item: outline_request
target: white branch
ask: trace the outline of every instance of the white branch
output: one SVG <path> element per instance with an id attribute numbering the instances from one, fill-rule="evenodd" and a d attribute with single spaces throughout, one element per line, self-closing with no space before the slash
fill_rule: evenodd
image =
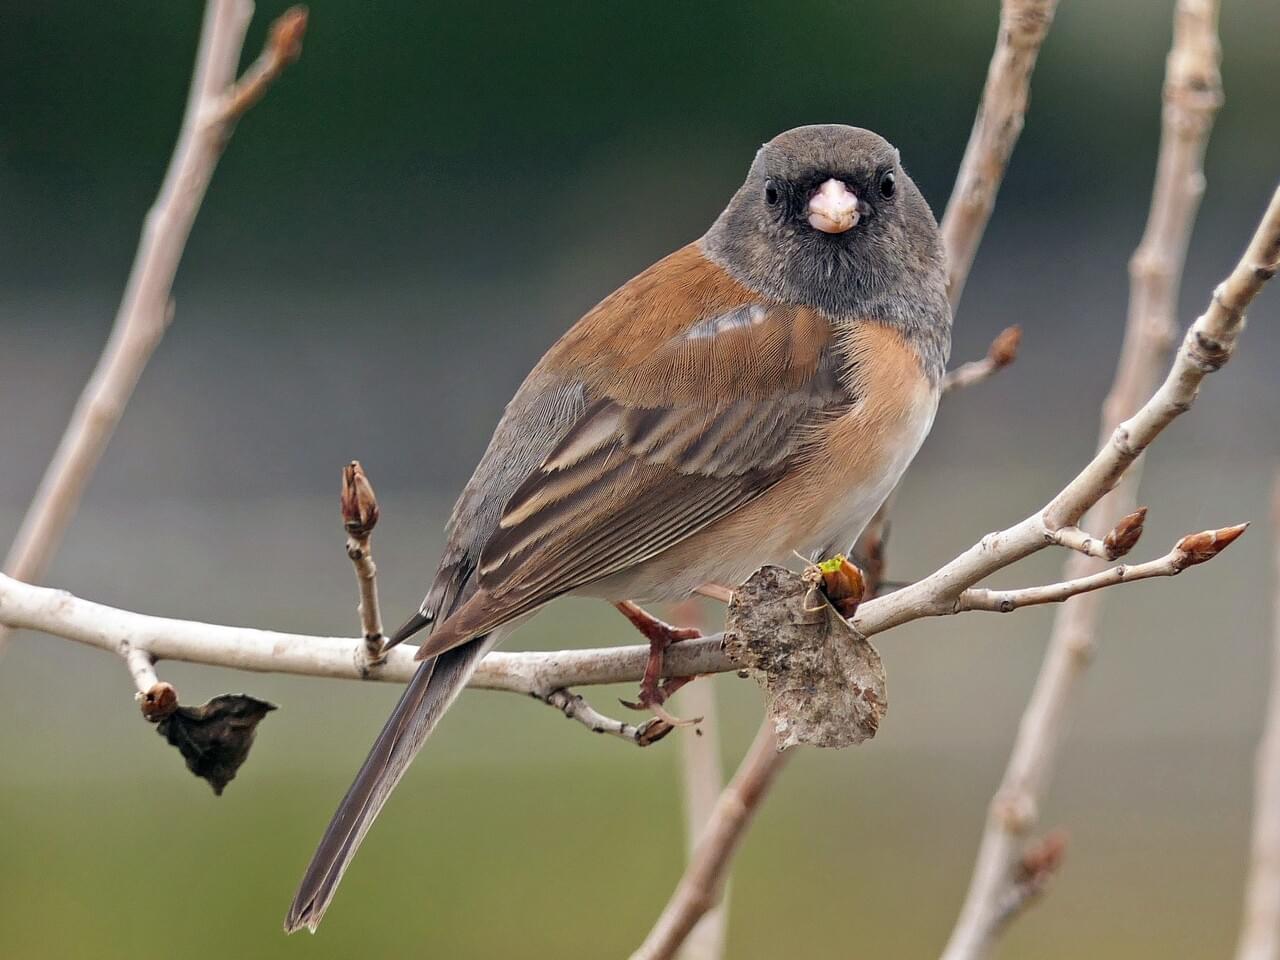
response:
<path id="1" fill-rule="evenodd" d="M 157 199 L 145 218 L 140 242 L 113 328 L 96 367 L 87 383 L 5 561 L 4 572 L 17 579 L 34 583 L 42 579 L 148 360 L 159 343 L 172 316 L 171 289 L 186 242 L 218 160 L 230 136 L 234 123 L 290 61 L 297 58 L 306 21 L 306 12 L 296 7 L 278 18 L 261 58 L 241 84 L 233 87 L 244 36 L 254 9 L 250 0 L 208 0 L 191 87 L 179 137 Z M 0 627 L 0 652 L 6 644 L 8 631 Z"/>
<path id="2" fill-rule="evenodd" d="M 417 668 L 412 647 L 393 648 L 382 664 L 369 665 L 364 658 L 364 638 L 311 636 L 142 615 L 81 599 L 62 591 L 25 584 L 0 574 L 0 624 L 48 633 L 124 656 L 131 650 L 145 651 L 155 660 L 175 660 L 259 672 L 274 672 L 316 677 L 407 683 Z M 558 689 L 580 684 L 605 684 L 637 681 L 643 674 L 649 646 L 633 646 L 551 652 L 489 653 L 471 681 L 471 687 L 536 695 L 543 699 Z M 664 657 L 664 676 L 692 676 L 740 669 L 721 651 L 721 635 L 677 642 Z"/>
<path id="3" fill-rule="evenodd" d="M 1248 882 L 1246 888 L 1242 927 L 1235 960 L 1280 960 L 1280 473 L 1277 473 L 1274 500 L 1274 572 L 1276 576 L 1270 690 L 1264 733 L 1257 751 L 1254 813 Z"/>
<path id="4" fill-rule="evenodd" d="M 1140 564 L 1115 566 L 1092 574 L 1052 584 L 1027 588 L 1001 590 L 970 588 L 961 593 L 955 604 L 956 612 L 973 610 L 1006 613 L 1028 606 L 1063 602 L 1073 597 L 1111 586 L 1150 578 L 1176 576 L 1188 567 L 1211 559 L 1233 542 L 1249 525 L 1245 523 L 1230 527 L 1184 537 L 1164 556 Z"/>
<path id="5" fill-rule="evenodd" d="M 145 696 L 159 681 L 154 665 L 154 659 L 148 651 L 130 645 L 126 643 L 121 644 L 121 652 L 127 666 L 134 680 L 139 696 Z"/>
<path id="6" fill-rule="evenodd" d="M 559 688 L 545 695 L 534 694 L 539 699 L 563 713 L 567 718 L 576 720 L 595 733 L 608 734 L 641 746 L 647 746 L 665 737 L 673 728 L 668 722 L 656 716 L 636 725 L 613 719 L 599 712 L 580 695 L 564 688 Z"/>
<path id="7" fill-rule="evenodd" d="M 1227 358 L 1242 325 L 1240 313 L 1262 282 L 1250 277 L 1253 263 L 1277 234 L 1276 198 L 1251 248 L 1226 285 L 1226 311 L 1214 304 L 1189 332 L 1168 379 L 1141 411 L 1122 424 L 1153 390 L 1172 334 L 1180 280 L 1191 229 L 1204 187 L 1203 159 L 1212 121 L 1222 101 L 1216 0 L 1178 0 L 1172 46 L 1166 69 L 1162 131 L 1150 212 L 1144 235 L 1130 264 L 1131 293 L 1124 340 L 1114 384 L 1103 406 L 1099 454 L 1087 475 L 1087 485 L 1113 487 L 1158 429 L 1193 400 L 1201 378 Z M 1004 777 L 993 801 L 966 898 L 945 952 L 943 960 L 977 960 L 988 955 L 1006 920 L 1003 909 L 1016 876 L 1024 833 L 1035 825 L 1037 810 L 1051 776 L 1076 682 L 1091 658 L 1102 593 L 1078 597 L 1058 612 L 1041 671 L 1022 719 Z M 1084 524 L 1092 530 L 1116 525 L 1136 504 L 1136 477 L 1085 517 Z M 1083 509 L 1079 497 L 1057 500 L 1049 515 L 1058 528 L 1078 523 Z M 1081 554 L 1066 564 L 1067 579 L 1089 575 L 1096 568 Z"/>

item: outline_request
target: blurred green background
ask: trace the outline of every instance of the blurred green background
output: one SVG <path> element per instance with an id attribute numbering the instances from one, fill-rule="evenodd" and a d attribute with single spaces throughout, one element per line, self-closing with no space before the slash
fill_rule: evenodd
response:
<path id="1" fill-rule="evenodd" d="M 48 580 L 104 602 L 161 614 L 326 633 L 355 630 L 354 585 L 341 545 L 335 493 L 341 464 L 360 456 L 384 504 L 376 546 L 388 620 L 414 608 L 434 567 L 443 520 L 509 395 L 541 351 L 586 308 L 652 260 L 701 233 L 736 186 L 759 142 L 796 123 L 845 120 L 889 136 L 939 212 L 964 145 L 994 37 L 996 1 L 716 3 L 315 3 L 303 58 L 243 121 L 216 175 L 176 281 L 177 319 L 145 375 Z M 240 777 L 217 799 L 137 716 L 126 671 L 105 654 L 26 634 L 0 664 L 0 957 L 124 958 L 152 952 L 197 957 L 623 957 L 642 939 L 682 868 L 677 738 L 643 752 L 589 735 L 545 708 L 502 694 L 465 695 L 372 832 L 318 937 L 283 938 L 278 923 L 314 843 L 397 692 L 391 688 L 162 665 L 189 703 L 240 689 L 277 702 Z M 1024 356 L 996 381 L 948 400 L 904 490 L 892 540 L 892 574 L 913 578 L 1042 502 L 1092 449 L 1098 405 L 1112 374 L 1126 298 L 1125 264 L 1146 218 L 1172 3 L 1064 0 L 1036 75 L 1032 112 L 957 319 L 955 359 L 975 357 L 1005 324 L 1024 325 Z M 1175 580 L 1137 585 L 1109 597 L 1098 661 L 1086 681 L 1043 822 L 1070 830 L 1068 861 L 1050 896 L 1012 929 L 1004 954 L 1034 958 L 1224 956 L 1234 940 L 1244 865 L 1254 748 L 1265 690 L 1271 583 L 1269 530 L 1261 523 L 1220 561 Z M 2 2 L 0 37 L 0 543 L 10 539 L 105 336 L 180 118 L 201 10 L 197 2 Z M 977 837 L 1047 635 L 1050 610 L 1001 618 L 976 615 L 911 625 L 882 638 L 892 707 L 877 739 L 856 751 L 800 753 L 771 798 L 737 863 L 730 910 L 730 957 L 931 956 L 943 944 L 966 884 Z M 1266 516 L 1268 487 L 1280 448 L 1280 295 L 1269 290 L 1258 305 L 1239 355 L 1151 455 L 1142 497 L 1153 509 L 1141 555 L 1152 556 L 1183 532 Z M 1280 131 L 1274 101 L 1280 5 L 1237 0 L 1222 15 L 1226 104 L 1208 154 L 1208 192 L 1191 249 L 1181 315 L 1191 318 L 1238 253 L 1280 170 Z M 625 624 L 602 605 L 566 600 L 532 622 L 511 645 L 536 648 L 632 641 Z M 735 764 L 755 728 L 760 698 L 748 683 L 718 677 L 725 762 Z M 1012 585 L 1053 576 L 1061 558 L 1046 553 L 1001 580 Z M 262 3 L 246 48 L 252 55 L 281 3 Z"/>

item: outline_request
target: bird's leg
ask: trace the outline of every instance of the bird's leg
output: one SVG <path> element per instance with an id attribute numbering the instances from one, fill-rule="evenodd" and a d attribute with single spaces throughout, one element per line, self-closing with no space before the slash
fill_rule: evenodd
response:
<path id="1" fill-rule="evenodd" d="M 655 617 L 633 602 L 623 601 L 614 605 L 649 641 L 650 651 L 640 688 L 639 700 L 635 702 L 622 701 L 625 706 L 634 709 L 647 709 L 663 720 L 675 726 L 690 725 L 702 719 L 682 720 L 669 714 L 663 706 L 667 697 L 694 678 L 690 677 L 670 678 L 664 682 L 662 678 L 665 650 L 673 643 L 681 640 L 698 638 L 704 635 L 699 629 L 676 627 Z"/>

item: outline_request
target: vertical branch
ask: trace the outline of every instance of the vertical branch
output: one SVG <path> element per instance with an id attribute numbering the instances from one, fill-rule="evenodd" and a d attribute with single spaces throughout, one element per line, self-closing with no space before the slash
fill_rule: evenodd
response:
<path id="1" fill-rule="evenodd" d="M 1058 0 L 1002 0 L 997 39 L 980 104 L 957 178 L 940 226 L 949 266 L 949 296 L 953 309 L 958 304 L 1010 158 L 1021 132 L 1029 100 L 1030 80 L 1040 49 L 1052 23 Z"/>
<path id="2" fill-rule="evenodd" d="M 1131 263 L 1131 291 L 1124 343 L 1113 386 L 1103 406 L 1099 445 L 1108 443 L 1115 427 L 1139 407 L 1158 381 L 1175 326 L 1175 308 L 1189 236 L 1204 187 L 1202 164 L 1211 125 L 1222 100 L 1217 31 L 1218 0 L 1177 0 L 1173 41 L 1166 67 L 1161 139 L 1148 225 Z M 973 960 L 987 955 L 1002 925 L 1001 910 L 1015 881 L 1025 839 L 1038 819 L 1038 807 L 1050 779 L 1076 683 L 1091 658 L 1102 594 L 1092 593 L 1074 598 L 1058 610 L 1045 659 L 1021 722 L 1004 777 L 992 803 L 966 900 L 943 956 L 945 960 Z M 1110 529 L 1135 508 L 1135 473 L 1084 517 L 1085 529 Z M 1065 579 L 1074 579 L 1098 570 L 1101 562 L 1074 552 L 1066 563 Z"/>
<path id="3" fill-rule="evenodd" d="M 276 23 L 261 57 L 239 85 L 234 83 L 243 41 L 254 8 L 251 0 L 209 0 L 205 11 L 192 82 L 178 140 L 157 198 L 145 219 L 139 245 L 112 331 L 25 517 L 3 567 L 8 575 L 27 582 L 41 581 L 147 362 L 159 343 L 172 316 L 171 288 L 185 245 L 214 170 L 237 120 L 287 64 L 298 57 L 307 16 L 303 8 L 291 8 Z M 0 627 L 0 650 L 6 643 L 8 631 Z"/>
<path id="4" fill-rule="evenodd" d="M 682 712 L 703 718 L 691 735 L 687 731 L 680 739 L 688 857 L 692 859 L 713 815 L 718 797 L 725 785 L 720 755 L 721 740 L 715 687 L 710 676 L 699 681 L 684 686 L 678 694 Z M 720 901 L 695 924 L 680 954 L 682 960 L 719 960 L 724 956 L 728 908 L 727 881 L 726 890 Z M 692 601 L 684 601 L 673 615 L 673 622 L 693 625 L 699 618 L 699 605 Z"/>
<path id="5" fill-rule="evenodd" d="M 766 719 L 762 724 L 747 754 L 728 785 L 716 801 L 711 817 L 693 852 L 686 870 L 662 914 L 642 945 L 633 954 L 630 960 L 669 960 L 674 957 L 700 918 L 718 902 L 722 893 L 730 862 L 772 783 L 793 751 L 779 752 L 772 723 Z"/>
<path id="6" fill-rule="evenodd" d="M 344 525 L 347 535 L 346 552 L 354 567 L 360 599 L 358 609 L 364 641 L 364 657 L 366 665 L 378 664 L 382 659 L 383 634 L 376 577 L 377 569 L 372 556 L 371 536 L 380 516 L 379 506 L 373 489 L 359 461 L 353 460 L 343 470 L 340 502 Z"/>
<path id="7" fill-rule="evenodd" d="M 1264 733 L 1257 752 L 1254 815 L 1250 856 L 1250 868 L 1245 894 L 1243 922 L 1235 960 L 1280 960 L 1280 472 L 1276 473 L 1273 509 L 1275 540 L 1274 572 L 1276 576 L 1270 692 Z"/>

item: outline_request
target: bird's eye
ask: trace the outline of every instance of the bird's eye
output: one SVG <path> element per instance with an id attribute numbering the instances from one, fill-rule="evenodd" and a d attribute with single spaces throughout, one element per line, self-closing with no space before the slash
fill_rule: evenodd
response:
<path id="1" fill-rule="evenodd" d="M 775 205 L 779 199 L 779 192 L 774 180 L 770 179 L 765 181 L 764 190 L 764 199 L 767 205 Z"/>
<path id="2" fill-rule="evenodd" d="M 885 199 L 890 199 L 896 194 L 896 178 L 892 172 L 887 172 L 880 178 L 879 188 L 881 196 Z"/>

